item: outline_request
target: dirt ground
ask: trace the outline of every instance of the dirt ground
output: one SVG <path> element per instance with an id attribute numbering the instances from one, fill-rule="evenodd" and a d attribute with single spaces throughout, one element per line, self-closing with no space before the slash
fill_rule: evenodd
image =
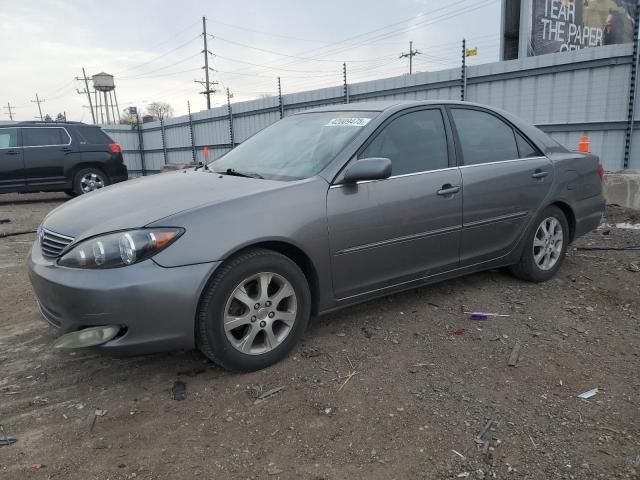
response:
<path id="1" fill-rule="evenodd" d="M 237 479 L 492 479 L 585 479 L 640 478 L 640 271 L 640 251 L 576 250 L 576 246 L 640 246 L 640 231 L 615 228 L 615 222 L 640 222 L 633 212 L 610 206 L 602 228 L 575 243 L 557 277 L 543 285 L 520 282 L 501 270 L 486 272 L 366 303 L 316 320 L 300 346 L 286 360 L 266 370 L 249 374 L 230 374 L 206 362 L 198 352 L 178 352 L 117 360 L 89 351 L 54 351 L 50 345 L 56 333 L 40 319 L 24 265 L 34 234 L 0 238 L 0 423 L 6 435 L 17 437 L 17 444 L 0 447 L 0 479 L 179 479 L 184 478 Z M 66 199 L 62 194 L 0 196 L 0 217 L 12 220 L 0 226 L 0 232 L 35 229 L 46 213 Z M 461 313 L 467 309 L 510 314 L 478 323 Z M 186 382 L 186 400 L 176 401 L 170 393 L 175 381 Z M 516 342 L 522 345 L 516 367 L 507 364 Z M 576 395 L 597 387 L 600 392 L 586 401 Z M 284 388 L 263 400 L 255 399 L 278 386 Z M 477 434 L 492 420 L 482 439 Z"/>

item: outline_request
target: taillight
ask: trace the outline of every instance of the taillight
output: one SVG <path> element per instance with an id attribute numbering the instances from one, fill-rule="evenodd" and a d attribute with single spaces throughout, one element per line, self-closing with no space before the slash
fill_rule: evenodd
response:
<path id="1" fill-rule="evenodd" d="M 599 160 L 598 162 L 598 173 L 601 180 L 603 180 L 604 176 L 604 169 L 601 162 Z"/>
<path id="2" fill-rule="evenodd" d="M 121 147 L 119 144 L 109 144 L 108 146 L 111 152 L 116 153 L 120 153 L 122 152 Z"/>

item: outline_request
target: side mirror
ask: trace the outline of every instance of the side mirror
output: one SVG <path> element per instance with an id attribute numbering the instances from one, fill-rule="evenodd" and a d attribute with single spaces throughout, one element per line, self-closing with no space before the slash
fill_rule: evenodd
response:
<path id="1" fill-rule="evenodd" d="M 391 160 L 387 158 L 367 158 L 357 160 L 348 166 L 344 174 L 344 183 L 353 183 L 366 180 L 379 180 L 389 178 L 392 172 L 392 167 Z"/>

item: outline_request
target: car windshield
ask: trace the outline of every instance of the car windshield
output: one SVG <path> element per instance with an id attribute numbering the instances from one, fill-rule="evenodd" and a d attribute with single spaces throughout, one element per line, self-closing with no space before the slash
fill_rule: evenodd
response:
<path id="1" fill-rule="evenodd" d="M 209 164 L 209 168 L 217 172 L 277 180 L 296 180 L 308 178 L 320 172 L 378 112 L 328 112 L 301 114 L 286 118 L 264 129 L 235 148 L 219 159 Z"/>

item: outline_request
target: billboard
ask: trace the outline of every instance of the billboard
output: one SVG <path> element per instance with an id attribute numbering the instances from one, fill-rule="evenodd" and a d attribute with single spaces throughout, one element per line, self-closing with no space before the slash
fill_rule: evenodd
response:
<path id="1" fill-rule="evenodd" d="M 634 17 L 637 0 L 532 0 L 531 19 L 531 36 L 527 51 L 528 56 L 567 51 L 598 46 L 633 42 Z"/>

